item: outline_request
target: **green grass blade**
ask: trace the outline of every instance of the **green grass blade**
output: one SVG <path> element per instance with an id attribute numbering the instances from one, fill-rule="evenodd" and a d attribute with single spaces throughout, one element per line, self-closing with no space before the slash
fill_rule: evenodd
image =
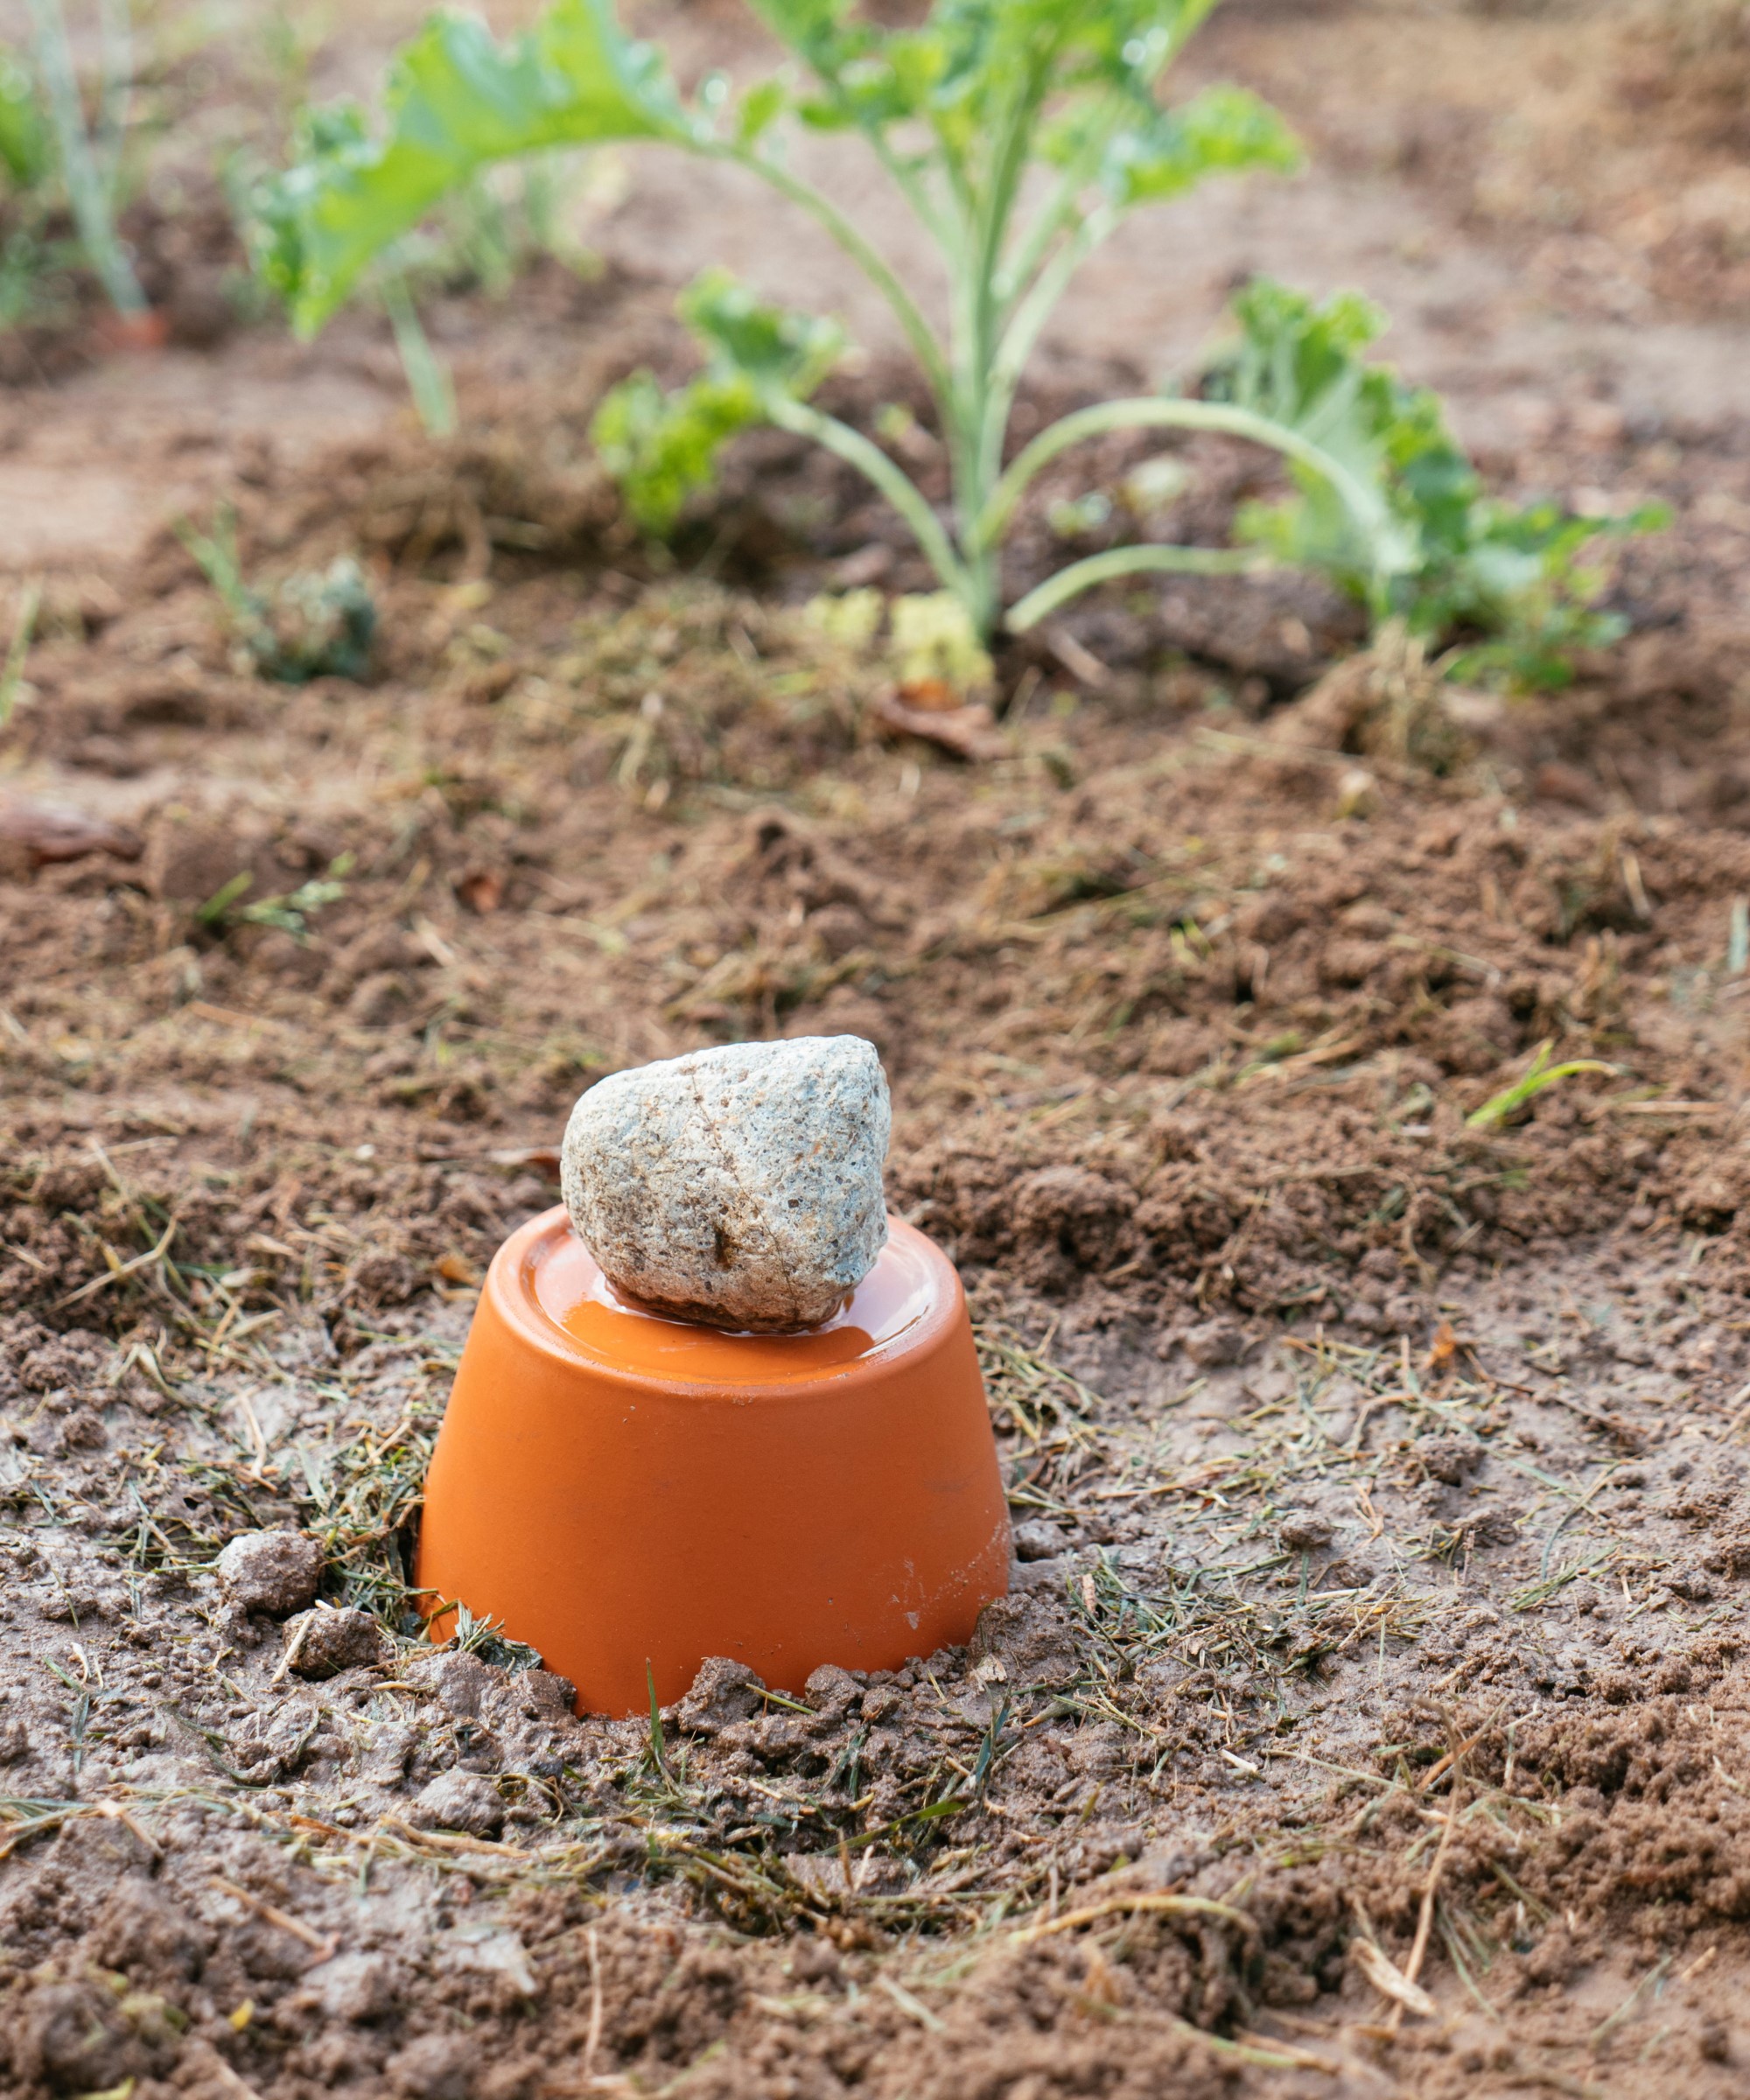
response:
<path id="1" fill-rule="evenodd" d="M 1589 1072 L 1614 1075 L 1619 1068 L 1598 1060 L 1578 1059 L 1551 1066 L 1548 1061 L 1552 1044 L 1548 1039 L 1537 1046 L 1529 1068 L 1517 1081 L 1489 1099 L 1466 1118 L 1466 1127 L 1476 1130 L 1501 1125 L 1545 1088 L 1578 1074 Z"/>

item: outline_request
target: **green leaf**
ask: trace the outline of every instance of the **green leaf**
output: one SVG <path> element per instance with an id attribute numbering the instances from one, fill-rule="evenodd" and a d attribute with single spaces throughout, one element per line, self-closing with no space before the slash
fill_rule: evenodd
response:
<path id="1" fill-rule="evenodd" d="M 1491 1097 L 1466 1118 L 1466 1128 L 1489 1129 L 1507 1121 L 1544 1089 L 1583 1072 L 1614 1075 L 1619 1068 L 1594 1059 L 1578 1059 L 1553 1066 L 1549 1060 L 1553 1041 L 1547 1039 L 1537 1046 L 1527 1071 L 1516 1082 Z"/>
<path id="2" fill-rule="evenodd" d="M 678 312 L 707 352 L 706 369 L 684 387 L 666 395 L 648 371 L 637 373 L 606 396 L 592 425 L 592 438 L 640 526 L 661 536 L 674 528 L 690 496 L 713 485 L 718 454 L 727 439 L 766 417 L 766 403 L 777 395 L 804 400 L 815 391 L 842 351 L 844 338 L 835 323 L 767 306 L 725 271 L 705 272 L 682 295 Z"/>
<path id="3" fill-rule="evenodd" d="M 673 530 L 690 496 L 713 485 L 717 454 L 726 441 L 760 419 L 759 394 L 745 378 L 724 382 L 704 375 L 676 392 L 665 394 L 648 371 L 640 371 L 609 392 L 596 412 L 591 434 L 606 467 L 620 485 L 632 514 L 643 528 L 660 537 Z"/>
<path id="4" fill-rule="evenodd" d="M 647 1658 L 647 1676 L 649 1716 L 648 1743 L 654 1765 L 659 1773 L 667 1774 L 665 1758 L 665 1739 L 651 1663 Z"/>
<path id="5" fill-rule="evenodd" d="M 766 305 L 726 270 L 706 271 L 682 293 L 677 307 L 682 318 L 707 347 L 716 365 L 745 375 L 762 388 L 774 387 L 802 399 L 814 392 L 844 349 L 844 333 L 833 321 Z"/>
<path id="6" fill-rule="evenodd" d="M 372 141 L 350 114 L 326 134 L 312 129 L 306 155 L 262 200 L 273 228 L 272 247 L 301 332 L 312 332 L 336 309 L 367 266 L 416 225 L 439 200 L 492 163 L 550 147 L 640 138 L 696 144 L 699 136 L 655 52 L 625 37 L 606 0 L 557 0 L 527 34 L 500 45 L 478 19 L 453 13 L 437 15 L 398 57 L 386 95 L 386 134 Z"/>
<path id="7" fill-rule="evenodd" d="M 774 78 L 758 83 L 744 95 L 737 111 L 736 136 L 738 144 L 745 147 L 754 146 L 790 105 L 791 98 L 787 84 Z"/>
<path id="8" fill-rule="evenodd" d="M 752 9 L 781 43 L 811 62 L 830 69 L 843 46 L 844 19 L 848 10 L 846 0 L 748 0 Z"/>
<path id="9" fill-rule="evenodd" d="M 1178 108 L 1152 114 L 1152 122 L 1118 132 L 1109 147 L 1101 174 L 1102 184 L 1116 204 L 1127 208 L 1183 194 L 1210 175 L 1263 169 L 1290 172 L 1300 164 L 1297 141 L 1281 116 L 1259 98 L 1239 88 L 1219 86 L 1207 89 Z"/>
<path id="10" fill-rule="evenodd" d="M 9 51 L 0 46 L 0 164 L 14 187 L 24 191 L 34 189 L 46 180 L 53 165 L 53 147 L 51 131 L 24 65 Z"/>

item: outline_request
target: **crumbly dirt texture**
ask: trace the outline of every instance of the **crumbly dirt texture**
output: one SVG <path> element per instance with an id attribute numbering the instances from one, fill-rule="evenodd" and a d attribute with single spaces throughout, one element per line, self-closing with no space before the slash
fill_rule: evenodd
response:
<path id="1" fill-rule="evenodd" d="M 599 276 L 536 270 L 505 304 L 457 290 L 432 316 L 458 375 L 462 433 L 436 446 L 410 426 L 381 322 L 358 314 L 309 350 L 233 319 L 151 359 L 108 356 L 74 314 L 0 379 L 0 564 L 8 606 L 42 597 L 0 793 L 0 2093 L 522 2100 L 676 2093 L 708 2100 L 1132 2100 L 1172 2094 L 1738 2093 L 1750 2062 L 1750 1161 L 1744 1122 L 1750 976 L 1750 400 L 1742 396 L 1746 208 L 1732 9 L 1233 2 L 1194 60 L 1279 95 L 1309 138 L 1306 178 L 1226 194 L 1102 268 L 1042 365 L 1026 417 L 1158 377 L 1162 343 L 1194 349 L 1238 273 L 1362 283 L 1398 312 L 1394 354 L 1451 397 L 1493 483 L 1612 508 L 1662 498 L 1673 528 L 1623 550 L 1610 587 L 1633 632 L 1542 700 L 1456 693 L 1395 635 L 1361 654 L 1354 610 L 1305 580 L 1186 582 L 1094 598 L 998 665 L 998 712 L 964 758 L 894 727 L 889 668 L 807 616 L 821 589 L 923 583 L 891 519 L 829 459 L 755 437 L 668 556 L 626 531 L 584 435 L 601 386 L 640 360 L 684 370 L 666 272 L 744 256 L 829 303 L 838 280 L 730 186 L 708 204 L 643 158 L 595 230 Z M 554 1201 L 564 1116 L 592 1078 L 714 1043 L 843 1032 L 873 1041 L 893 1082 L 889 1201 L 954 1253 L 968 1282 L 1016 1530 L 1014 1588 L 967 1647 L 776 1697 L 724 1657 L 654 1722 L 602 1722 L 505 1628 L 431 1650 L 409 1592 L 422 1480 L 484 1267 L 507 1231 Z M 168 523 L 226 500 L 248 574 L 269 585 L 356 556 L 379 612 L 369 678 L 262 681 Z M 252 90 L 242 42 L 164 63 L 166 156 Z M 1185 444 L 1176 529 L 1214 541 L 1269 473 L 1233 446 Z M 1017 535 L 1015 589 L 1065 556 L 1049 508 L 1158 450 L 1115 444 L 1066 462 Z M 914 396 L 878 341 L 831 399 L 872 431 Z M 712 4 L 651 19 L 696 65 L 747 49 L 737 14 Z M 316 65 L 318 88 L 358 84 L 398 20 L 382 10 Z M 171 246 L 191 286 L 227 266 L 221 231 Z M 1505 1102 L 1544 1046 L 1568 1076 Z"/>

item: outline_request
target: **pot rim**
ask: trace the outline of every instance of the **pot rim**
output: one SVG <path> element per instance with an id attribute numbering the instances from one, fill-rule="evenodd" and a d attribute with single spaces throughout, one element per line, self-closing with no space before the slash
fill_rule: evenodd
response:
<path id="1" fill-rule="evenodd" d="M 480 1311 L 487 1305 L 520 1341 L 579 1374 L 645 1394 L 655 1390 L 676 1396 L 737 1406 L 760 1401 L 806 1401 L 830 1386 L 836 1393 L 884 1379 L 900 1357 L 930 1350 L 952 1330 L 964 1298 L 955 1265 L 931 1238 L 889 1211 L 889 1238 L 923 1263 L 932 1285 L 921 1312 L 904 1326 L 849 1362 L 822 1364 L 813 1371 L 782 1378 L 692 1378 L 617 1362 L 583 1348 L 541 1303 L 534 1280 L 544 1254 L 564 1236 L 576 1231 L 562 1203 L 525 1222 L 502 1242 L 491 1263 L 481 1294 Z M 787 1338 L 763 1333 L 746 1338 L 767 1348 Z M 706 1328 L 728 1345 L 741 1338 L 732 1333 Z"/>

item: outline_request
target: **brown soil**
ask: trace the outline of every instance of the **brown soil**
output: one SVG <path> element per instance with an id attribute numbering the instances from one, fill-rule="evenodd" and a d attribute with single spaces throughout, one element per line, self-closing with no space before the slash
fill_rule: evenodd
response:
<path id="1" fill-rule="evenodd" d="M 883 726 L 884 665 L 831 643 L 804 609 L 823 583 L 920 581 L 878 506 L 805 451 L 756 438 L 665 567 L 626 531 L 584 437 L 606 378 L 681 356 L 646 241 L 682 193 L 640 176 L 593 282 L 541 272 L 506 310 L 458 299 L 438 317 L 461 375 L 464 435 L 436 448 L 410 431 L 368 318 L 295 351 L 260 327 L 0 403 L 0 566 L 44 586 L 26 694 L 0 752 L 0 2091 L 534 2100 L 589 2093 L 1013 2099 L 1208 2092 L 1739 2091 L 1750 1907 L 1750 1156 L 1744 1151 L 1750 752 L 1742 674 L 1750 442 L 1730 400 L 1697 392 L 1739 293 L 1705 270 L 1651 349 L 1594 296 L 1632 176 L 1620 95 L 1690 61 L 1625 9 L 1542 99 L 1579 18 L 1558 9 L 1233 6 L 1203 60 L 1281 93 L 1316 147 L 1290 212 L 1304 278 L 1358 273 L 1354 227 L 1416 228 L 1452 284 L 1483 289 L 1463 329 L 1412 309 L 1400 351 L 1418 377 L 1449 378 L 1499 485 L 1670 502 L 1673 530 L 1628 551 L 1612 587 L 1634 632 L 1561 695 L 1511 704 L 1444 688 L 1392 637 L 1360 656 L 1349 610 L 1307 584 L 1185 586 L 1095 601 L 1000 667 L 1001 727 L 971 765 Z M 712 1040 L 843 1030 L 874 1040 L 895 1082 L 892 1202 L 953 1250 L 971 1290 L 1021 1558 L 972 1647 L 780 1698 L 718 1662 L 660 1726 L 573 1718 L 569 1687 L 496 1635 L 461 1656 L 423 1646 L 405 1590 L 422 1475 L 485 1261 L 514 1222 L 555 1200 L 553 1144 L 575 1094 L 599 1073 Z M 166 521 L 225 500 L 254 578 L 364 563 L 380 615 L 369 681 L 259 679 Z M 1537 235 L 1576 260 L 1524 303 L 1525 221 L 1481 209 L 1474 155 L 1376 153 L 1342 116 L 1361 80 L 1386 131 L 1430 124 L 1429 72 L 1558 150 L 1590 112 L 1593 218 Z M 1115 298 L 1045 374 L 1036 414 L 1152 362 L 1148 298 L 1193 340 L 1224 274 L 1261 260 L 1256 200 L 1208 222 L 1197 290 Z M 321 1541 L 335 1675 L 306 1675 L 321 1644 L 237 1603 L 213 1564 L 235 1535 L 284 1526 Z M 1218 538 L 1256 463 L 1192 445 L 1180 528 Z M 1676 120 L 1634 146 L 1701 184 L 1730 130 Z M 1467 1123 L 1548 1045 L 1594 1063 L 1494 1121 Z M 878 350 L 838 403 L 860 418 L 906 390 Z M 1017 542 L 1015 585 L 1058 556 L 1041 514 Z M 1408 22 L 1466 66 L 1404 57 Z M 1120 475 L 1117 449 L 1045 495 Z"/>

